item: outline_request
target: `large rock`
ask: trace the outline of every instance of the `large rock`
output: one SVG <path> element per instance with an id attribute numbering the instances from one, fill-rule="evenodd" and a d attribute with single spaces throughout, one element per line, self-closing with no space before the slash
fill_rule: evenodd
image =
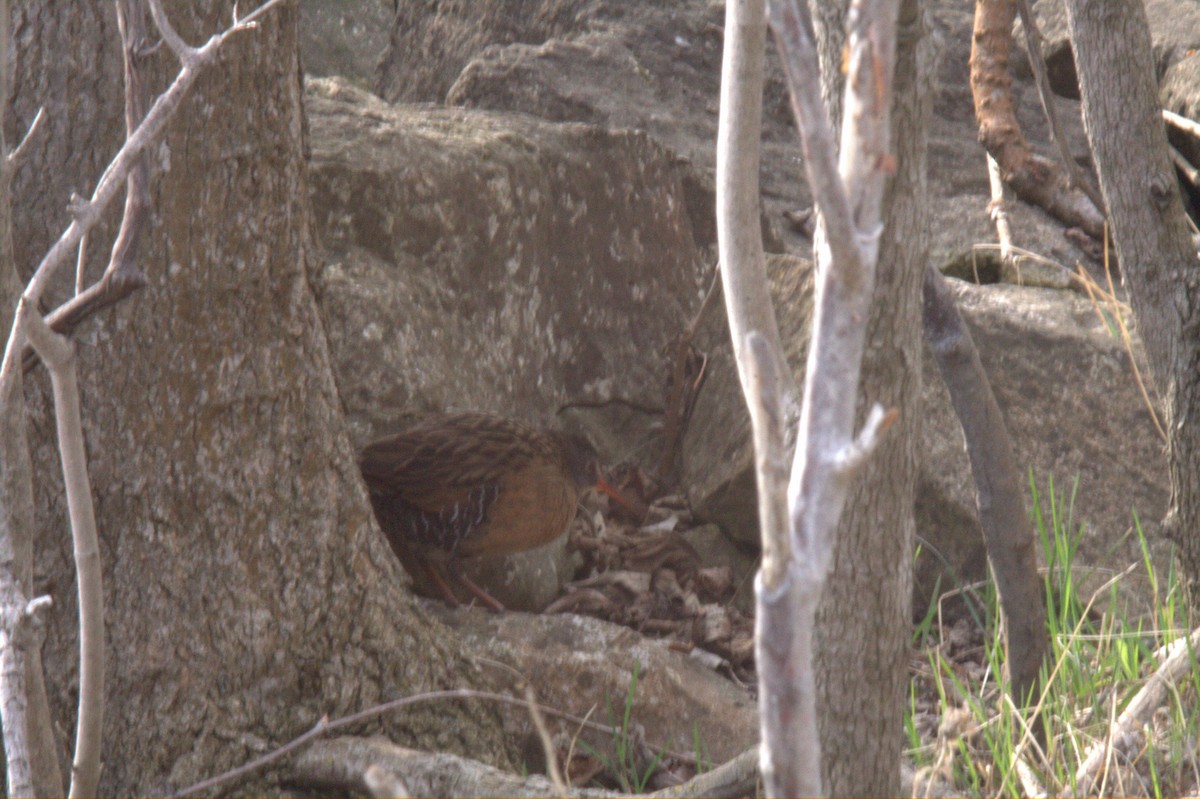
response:
<path id="1" fill-rule="evenodd" d="M 539 44 L 553 37 L 584 29 L 598 9 L 596 0 L 404 0 L 397 9 L 386 54 L 379 72 L 378 91 L 386 100 L 402 102 L 442 102 L 448 89 L 471 58 L 485 48 L 513 43 Z"/>
<path id="2" fill-rule="evenodd" d="M 394 27 L 382 84 L 390 99 L 410 97 L 642 131 L 686 157 L 702 175 L 713 169 L 723 4 L 706 0 L 634 3 L 605 0 L 495 0 L 480 4 L 420 2 L 410 8 L 428 12 Z M 1059 294 L 1013 293 L 997 287 L 959 288 L 969 321 L 978 328 L 985 364 L 994 370 L 1001 403 L 1012 416 L 1020 454 L 1039 476 L 1053 474 L 1061 485 L 1081 473 L 1079 508 L 1101 543 L 1126 528 L 1131 505 L 1152 520 L 1166 504 L 1165 474 L 1153 435 L 1147 435 L 1132 384 L 1100 369 L 1082 383 L 1083 364 L 1119 358 L 1119 347 L 1090 328 L 1089 307 Z M 424 334 L 423 349 L 408 348 L 411 324 L 385 328 L 355 311 L 355 297 L 391 286 L 420 298 L 435 296 L 425 270 L 387 267 L 393 249 L 402 264 L 419 264 L 426 257 L 392 244 L 372 256 L 365 231 L 332 237 L 336 253 L 355 251 L 359 264 L 348 270 L 332 257 L 317 285 L 345 284 L 325 302 L 329 315 L 359 314 L 330 335 L 347 366 L 344 385 L 353 425 L 376 430 L 404 408 L 462 406 L 469 402 L 542 419 L 560 397 L 576 395 L 577 379 L 549 403 L 530 383 L 539 368 L 548 368 L 547 383 L 556 386 L 563 369 L 500 336 L 499 357 L 478 352 L 481 381 L 501 380 L 497 392 L 473 390 L 474 377 L 450 365 L 463 362 L 456 346 L 465 324 L 455 313 L 443 320 L 445 335 Z M 938 60 L 930 164 L 931 260 L 970 262 L 974 246 L 995 240 L 988 214 L 989 192 L 983 152 L 978 144 L 967 78 L 972 8 L 946 0 L 933 3 L 928 18 Z M 715 323 L 700 343 L 714 358 L 686 446 L 687 473 L 698 505 L 751 539 L 754 515 L 742 397 L 729 362 L 723 324 Z M 957 582 L 981 576 L 985 565 L 962 438 L 929 362 L 925 408 L 929 454 L 918 488 L 917 510 L 927 563 L 944 557 Z M 771 55 L 764 112 L 763 201 L 771 219 L 808 202 L 785 94 Z M 776 259 L 773 276 L 793 365 L 802 366 L 807 324 L 806 275 L 794 259 Z M 591 371 L 632 387 L 631 396 L 657 398 L 663 374 L 656 333 Z M 1067 265 L 1084 258 L 1042 211 L 1016 203 L 1009 210 L 1020 245 Z M 363 228 L 410 195 L 391 189 L 365 204 L 351 188 L 326 202 L 334 215 L 326 229 Z M 692 229 L 683 259 L 712 241 L 712 217 L 703 177 L 676 163 Z M 663 293 L 665 311 L 645 302 L 612 309 L 636 332 L 694 308 L 696 286 L 676 280 L 683 294 Z M 447 135 L 428 120 L 490 120 L 492 138 L 501 125 L 516 124 L 515 138 L 537 128 L 525 117 L 497 114 L 479 116 L 412 109 L 388 111 L 388 119 L 416 119 L 430 135 Z M 1068 420 L 1035 385 L 1061 387 L 1063 397 L 1085 389 L 1120 407 Z M 1049 154 L 1046 128 L 1031 81 L 1019 78 L 1013 86 L 1023 127 L 1035 146 Z M 1135 469 L 1093 463 L 1078 453 L 1140 448 Z M 468 243 L 487 240 L 468 220 L 459 228 L 434 224 L 432 238 L 452 248 L 461 228 Z M 810 240 L 782 224 L 782 238 L 768 237 L 768 249 L 805 253 Z M 1088 151 L 1077 113 L 1066 113 L 1067 137 L 1074 152 Z M 555 258 L 562 239 L 538 234 L 538 259 Z M 510 363 L 518 353 L 529 359 L 513 384 L 496 364 Z M 418 243 L 426 241 L 424 218 L 403 212 Z M 379 318 L 393 318 L 408 301 L 380 301 Z M 927 596 L 937 569 L 918 577 L 919 596 Z M 431 181 L 415 194 L 432 203 L 438 190 Z M 358 125 L 356 135 L 374 136 L 382 122 Z M 1068 354 L 1065 367 L 1043 355 L 1060 350 Z M 362 369 L 381 353 L 388 369 Z M 1108 422 L 1113 419 L 1141 419 L 1141 428 Z M 1022 370 L 1009 353 L 1030 354 Z M 389 372 L 409 375 L 404 382 L 379 377 Z M 1034 315 L 1020 305 L 1027 300 L 1043 310 Z M 604 140 L 616 143 L 633 134 L 616 133 Z M 1067 112 L 1078 106 L 1060 99 Z"/>
<path id="3" fill-rule="evenodd" d="M 692 657 L 671 650 L 667 642 L 647 639 L 630 629 L 596 619 L 571 615 L 534 616 L 438 611 L 437 616 L 457 632 L 481 658 L 509 666 L 493 670 L 500 689 L 513 690 L 515 676 L 535 687 L 539 701 L 556 709 L 604 724 L 620 722 L 635 666 L 638 671 L 631 721 L 644 729 L 645 739 L 656 752 L 661 748 L 691 754 L 699 744 L 702 756 L 712 765 L 726 762 L 758 742 L 758 708 L 751 694 Z M 513 736 L 531 739 L 530 750 L 539 750 L 527 712 L 505 713 L 507 727 Z M 607 752 L 611 741 L 573 724 L 562 725 L 551 717 L 552 729 L 566 729 L 571 736 L 580 733 L 597 751 Z"/>
<path id="4" fill-rule="evenodd" d="M 533 0 L 488 0 L 477 18 L 458 3 L 443 4 L 424 20 L 398 21 L 383 66 L 382 96 L 390 100 L 432 100 L 462 107 L 518 111 L 553 120 L 641 130 L 691 161 L 705 175 L 714 169 L 725 4 L 711 0 L 636 2 L 614 0 L 538 0 L 539 15 L 521 15 Z M 930 4 L 927 25 L 937 57 L 934 116 L 931 127 L 929 196 L 931 256 L 935 262 L 972 261 L 976 246 L 996 240 L 988 209 L 990 197 L 985 155 L 978 142 L 968 77 L 972 5 L 942 0 Z M 788 96 L 772 44 L 769 40 L 764 91 L 761 184 L 763 209 L 770 224 L 765 243 L 768 252 L 808 253 L 812 241 L 784 215 L 811 204 Z M 1062 235 L 1062 227 L 1039 210 L 1017 203 L 1009 211 L 1019 245 L 1062 264 L 1073 264 L 1086 256 Z M 1032 145 L 1048 156 L 1055 154 L 1032 80 L 1014 83 L 1022 126 Z M 1076 104 L 1062 99 L 1060 113 L 1071 150 L 1083 157 L 1089 152 Z M 415 96 L 412 87 L 434 82 L 439 90 Z M 491 19 L 503 5 L 511 10 L 502 22 Z M 576 24 L 564 26 L 565 9 L 575 12 Z"/>
<path id="5" fill-rule="evenodd" d="M 357 445 L 390 430 L 415 411 L 480 409 L 499 412 L 539 424 L 553 423 L 561 406 L 572 401 L 622 401 L 571 420 L 595 434 L 608 461 L 624 460 L 649 439 L 651 418 L 631 407 L 662 406 L 667 367 L 662 357 L 698 304 L 707 266 L 712 195 L 688 167 L 643 134 L 547 123 L 521 115 L 387 104 L 340 81 L 310 81 L 307 100 L 312 146 L 311 180 L 314 217 L 326 257 L 313 279 L 350 428 Z M 519 608 L 545 604 L 568 575 L 562 562 L 548 581 L 505 573 L 501 583 L 542 586 L 533 597 L 515 598 L 499 584 L 496 594 Z"/>
<path id="6" fill-rule="evenodd" d="M 394 13 L 393 0 L 301 0 L 300 41 L 302 65 L 306 74 L 315 77 L 341 77 L 364 89 L 373 87 L 383 54 L 387 45 Z"/>
<path id="7" fill-rule="evenodd" d="M 968 323 L 1013 439 L 1018 462 L 1031 472 L 1041 494 L 1047 519 L 1049 480 L 1069 503 L 1073 492 L 1073 533 L 1083 526 L 1079 562 L 1089 567 L 1119 568 L 1142 559 L 1136 536 L 1130 535 L 1134 511 L 1150 528 L 1164 515 L 1169 498 L 1169 483 L 1163 445 L 1138 386 L 1133 364 L 1149 379 L 1140 343 L 1135 336 L 1133 358 L 1091 302 L 1067 292 L 1003 285 L 983 287 L 952 281 L 958 307 Z M 958 505 L 973 509 L 974 484 L 948 397 L 928 358 L 923 406 L 925 462 L 924 475 Z"/>
<path id="8" fill-rule="evenodd" d="M 1200 46 L 1200 4 L 1175 0 L 1143 0 L 1150 30 L 1154 62 L 1160 80 L 1172 65 L 1186 58 Z M 1047 74 L 1053 91 L 1062 96 L 1077 100 L 1080 95 L 1063 0 L 1035 0 L 1034 13 L 1044 41 L 1043 52 L 1047 65 Z M 1020 46 L 1024 47 L 1023 36 L 1017 36 Z"/>
<path id="9" fill-rule="evenodd" d="M 391 101 L 429 100 L 471 108 L 518 111 L 553 120 L 583 122 L 613 129 L 629 128 L 644 131 L 710 175 L 713 168 L 725 4 L 709 0 L 506 0 L 443 2 L 424 1 L 413 4 L 412 19 L 398 17 L 381 72 L 380 95 Z M 806 202 L 798 155 L 798 143 L 785 88 L 777 68 L 768 72 L 764 103 L 764 199 L 773 218 Z M 777 234 L 768 231 L 768 250 L 780 250 Z M 439 8 L 418 18 L 417 9 L 433 4 Z"/>
<path id="10" fill-rule="evenodd" d="M 1073 518 L 1086 529 L 1079 562 L 1096 566 L 1139 559 L 1136 539 L 1127 536 L 1135 509 L 1143 520 L 1155 520 L 1165 512 L 1169 486 L 1161 442 L 1135 381 L 1130 359 L 1119 339 L 1109 335 L 1096 310 L 1085 300 L 1067 292 L 1003 285 L 979 286 L 951 280 L 958 306 L 968 323 L 1013 438 L 1018 462 L 1029 469 L 1043 493 L 1052 478 L 1056 489 L 1069 491 L 1078 479 Z M 986 555 L 975 508 L 974 485 L 960 428 L 935 366 L 927 353 L 922 408 L 922 463 L 915 509 L 924 554 L 918 562 L 914 599 L 916 612 L 925 611 L 938 578 L 944 591 L 985 577 Z M 698 402 L 685 446 L 684 479 L 699 514 L 713 519 L 738 541 L 757 542 L 758 532 L 749 426 L 722 320 L 710 331 L 714 350 L 704 396 Z M 780 257 L 770 262 L 775 303 L 798 383 L 802 381 L 812 290 L 807 264 Z"/>

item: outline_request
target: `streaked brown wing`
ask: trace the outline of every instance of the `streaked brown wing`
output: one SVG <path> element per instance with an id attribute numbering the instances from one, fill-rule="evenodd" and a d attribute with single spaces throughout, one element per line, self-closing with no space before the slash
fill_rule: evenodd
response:
<path id="1" fill-rule="evenodd" d="M 462 500 L 471 489 L 500 482 L 504 476 L 527 466 L 545 445 L 540 432 L 503 418 L 481 414 L 465 413 L 439 417 L 435 422 L 421 424 L 371 443 L 360 453 L 359 466 L 372 492 L 400 497 L 421 508 L 433 511 Z"/>

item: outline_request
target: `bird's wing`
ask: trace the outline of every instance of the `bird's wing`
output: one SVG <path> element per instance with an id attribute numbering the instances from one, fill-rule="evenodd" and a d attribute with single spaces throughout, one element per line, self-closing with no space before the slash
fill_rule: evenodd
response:
<path id="1" fill-rule="evenodd" d="M 522 469 L 537 457 L 540 433 L 508 420 L 476 414 L 462 414 L 440 419 L 437 424 L 418 426 L 373 442 L 362 451 L 358 464 L 371 491 L 402 497 L 421 506 L 435 506 L 460 500 L 462 494 L 478 487 L 498 484 L 506 474 Z"/>

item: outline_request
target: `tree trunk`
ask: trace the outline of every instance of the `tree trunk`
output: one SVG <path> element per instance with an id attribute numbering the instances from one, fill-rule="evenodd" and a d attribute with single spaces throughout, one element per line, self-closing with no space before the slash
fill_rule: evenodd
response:
<path id="1" fill-rule="evenodd" d="M 894 796 L 900 793 L 901 734 L 911 616 L 911 570 L 914 535 L 913 519 L 921 379 L 921 286 L 928 245 L 926 203 L 926 146 L 931 98 L 928 55 L 918 0 L 904 0 L 900 11 L 892 132 L 898 170 L 885 196 L 885 219 L 859 393 L 860 422 L 873 401 L 902 414 L 852 485 L 839 528 L 834 563 L 821 603 L 816 644 L 824 786 L 830 796 Z M 840 63 L 832 71 L 823 63 L 823 80 L 841 80 Z M 824 46 L 821 54 L 839 52 L 841 47 Z"/>
<path id="2" fill-rule="evenodd" d="M 12 796 L 27 792 L 37 796 L 59 796 L 64 794 L 59 755 L 51 722 L 41 650 L 41 636 L 28 634 L 32 625 L 9 617 L 0 622 L 8 639 L 0 656 L 0 699 L 4 700 L 3 715 L 7 795 Z M 35 534 L 31 460 L 21 372 L 17 369 L 9 386 L 0 386 L 0 561 L 0 583 L 5 593 L 0 602 L 8 613 L 34 598 L 33 545 Z M 13 209 L 11 199 L 11 170 L 0 168 L 0 329 L 7 339 L 22 290 L 13 255 Z M 0 41 L 8 42 L 11 18 L 9 3 L 0 2 Z M 7 95 L 11 81 L 11 61 L 0 66 L 0 98 Z M 19 130 L 15 142 L 0 134 L 0 153 L 7 154 L 17 147 L 26 131 Z M 0 114 L 0 122 L 8 115 Z"/>
<path id="3" fill-rule="evenodd" d="M 1171 161 L 1160 109 L 1149 30 L 1144 8 L 1135 0 L 1069 0 L 1065 3 L 1082 96 L 1083 117 L 1112 226 L 1113 242 L 1154 378 L 1167 409 L 1168 465 L 1172 486 L 1172 502 L 1164 526 L 1166 534 L 1176 543 L 1184 575 L 1192 586 L 1192 604 L 1197 602 L 1195 586 L 1200 579 L 1200 377 L 1200 271 Z"/>
<path id="4" fill-rule="evenodd" d="M 337 716 L 404 693 L 469 684 L 473 674 L 454 637 L 419 615 L 405 592 L 397 563 L 374 523 L 345 432 L 322 329 L 305 274 L 314 256 L 309 224 L 295 2 L 267 13 L 257 30 L 237 35 L 215 72 L 201 77 L 160 147 L 154 148 L 153 218 L 141 264 L 151 285 L 85 324 L 77 335 L 85 424 L 105 575 L 108 686 L 101 791 L 118 794 L 159 794 L 236 765 L 310 728 L 324 714 Z M 30 109 L 46 102 L 55 125 L 14 188 L 23 267 L 64 227 L 68 191 L 88 192 L 121 138 L 121 65 L 112 4 L 30 2 L 22 7 L 17 37 L 16 126 L 29 123 Z M 56 719 L 68 736 L 73 725 L 78 653 L 74 581 L 46 387 L 39 370 L 28 389 L 33 417 L 40 557 L 37 589 L 54 595 L 45 654 Z M 389 734 L 410 745 L 451 750 L 503 762 L 508 758 L 494 712 L 459 702 L 406 713 L 385 722 Z M 197 45 L 229 23 L 232 0 L 213 4 L 168 3 L 167 12 L 185 41 Z M 151 57 L 154 88 L 160 89 L 179 69 L 167 48 Z M 106 255 L 107 241 L 90 245 Z"/>

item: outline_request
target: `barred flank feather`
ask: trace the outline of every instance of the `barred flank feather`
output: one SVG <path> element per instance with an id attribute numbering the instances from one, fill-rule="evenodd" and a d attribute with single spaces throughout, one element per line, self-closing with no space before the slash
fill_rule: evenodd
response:
<path id="1" fill-rule="evenodd" d="M 432 558 L 447 563 L 458 557 L 485 554 L 501 555 L 545 544 L 563 533 L 573 518 L 580 488 L 594 482 L 595 450 L 584 438 L 539 430 L 499 416 L 476 413 L 439 415 L 370 444 L 360 453 L 359 464 L 379 522 L 394 550 L 407 565 L 406 557 L 428 562 Z"/>

